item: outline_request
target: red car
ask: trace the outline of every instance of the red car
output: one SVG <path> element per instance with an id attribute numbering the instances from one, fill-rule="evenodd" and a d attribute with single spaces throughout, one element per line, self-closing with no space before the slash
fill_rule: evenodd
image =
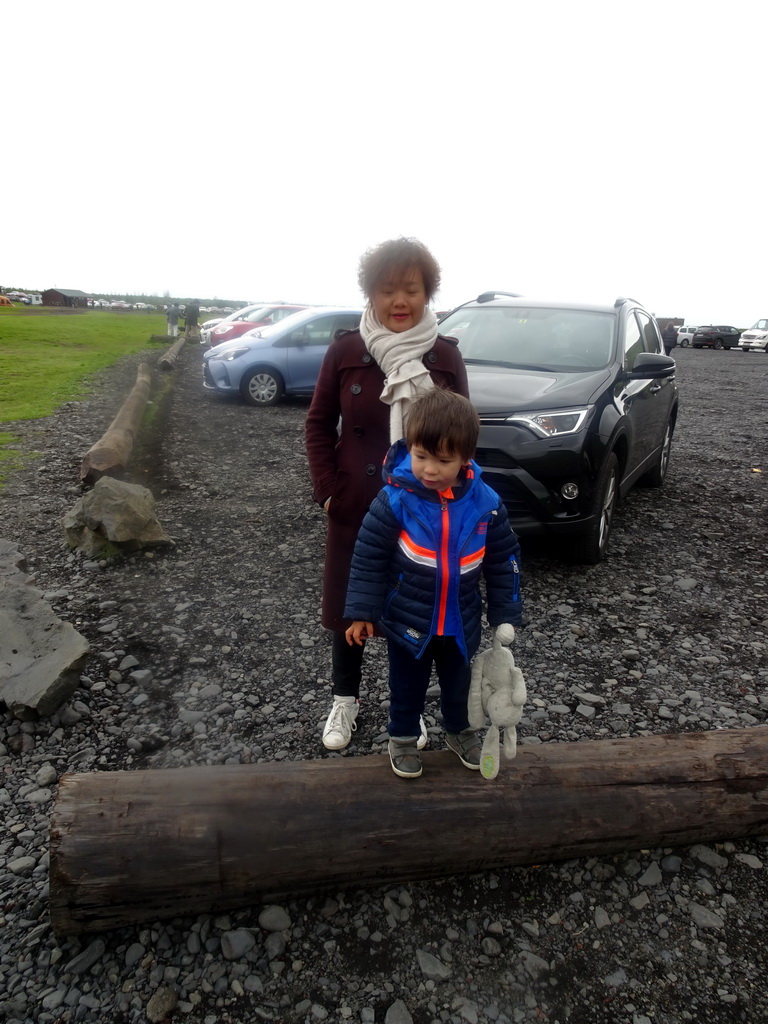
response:
<path id="1" fill-rule="evenodd" d="M 304 305 L 274 304 L 276 305 L 252 305 L 238 311 L 215 326 L 208 333 L 208 344 L 212 347 L 234 339 L 255 328 L 275 324 L 295 312 L 308 308 Z"/>

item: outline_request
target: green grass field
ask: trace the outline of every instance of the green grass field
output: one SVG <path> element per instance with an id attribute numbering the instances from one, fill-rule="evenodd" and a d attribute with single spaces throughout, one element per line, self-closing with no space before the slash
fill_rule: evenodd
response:
<path id="1" fill-rule="evenodd" d="M 65 402 L 85 396 L 93 388 L 93 374 L 126 356 L 152 347 L 165 348 L 166 342 L 151 342 L 151 335 L 165 335 L 166 323 L 164 314 L 135 311 L 120 313 L 97 310 L 60 313 L 45 309 L 9 308 L 0 307 L 0 483 L 19 455 L 13 448 L 16 438 L 2 427 L 15 421 L 44 418 Z"/>

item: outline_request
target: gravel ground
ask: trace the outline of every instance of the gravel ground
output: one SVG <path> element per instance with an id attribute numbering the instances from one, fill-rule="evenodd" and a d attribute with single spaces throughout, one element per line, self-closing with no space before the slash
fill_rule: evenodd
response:
<path id="1" fill-rule="evenodd" d="M 318 623 L 324 520 L 312 503 L 303 445 L 304 401 L 258 411 L 202 392 L 197 348 L 187 347 L 171 392 L 134 459 L 131 475 L 151 487 L 176 548 L 107 565 L 85 561 L 65 548 L 59 519 L 80 496 L 77 472 L 84 453 L 106 428 L 134 381 L 137 358 L 105 372 L 96 396 L 61 407 L 49 420 L 17 425 L 22 449 L 40 454 L 0 492 L 1 535 L 19 543 L 39 587 L 93 645 L 80 688 L 52 719 L 26 723 L 0 716 L 0 797 L 5 823 L 0 846 L 0 1012 L 8 1021 L 193 1022 L 307 1021 L 631 1024 L 763 1022 L 768 1019 L 766 919 L 768 836 L 678 849 L 650 849 L 383 889 L 354 890 L 224 914 L 160 922 L 57 942 L 47 920 L 48 829 L 57 780 L 64 772 L 348 756 L 382 752 L 386 712 L 385 663 L 378 644 L 370 653 L 359 728 L 346 754 L 328 755 L 319 743 L 328 705 L 329 644 Z M 637 489 L 620 506 L 609 559 L 589 570 L 564 564 L 543 546 L 524 545 L 524 586 L 529 625 L 518 633 L 514 653 L 527 678 L 529 699 L 519 733 L 522 744 L 755 726 L 768 720 L 765 598 L 768 356 L 677 349 L 682 410 L 664 491 Z M 434 747 L 443 743 L 434 703 L 427 715 Z"/>

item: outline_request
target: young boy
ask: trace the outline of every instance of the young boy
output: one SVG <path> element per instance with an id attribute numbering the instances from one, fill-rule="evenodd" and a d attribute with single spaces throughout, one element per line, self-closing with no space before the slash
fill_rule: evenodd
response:
<path id="1" fill-rule="evenodd" d="M 469 727 L 467 704 L 470 682 L 470 661 L 480 643 L 482 607 L 479 576 L 485 576 L 489 623 L 519 625 L 522 615 L 518 543 L 498 495 L 480 479 L 480 468 L 472 461 L 479 430 L 479 417 L 467 398 L 437 387 L 415 400 L 408 413 L 405 438 L 391 447 L 384 464 L 384 485 L 362 523 L 352 562 L 344 616 L 354 621 L 346 632 L 347 643 L 362 645 L 377 625 L 388 641 L 390 699 L 389 754 L 394 773 L 404 778 L 418 778 L 423 772 L 417 744 L 419 725 L 433 664 L 440 684 L 442 716 L 449 746 L 467 769 L 480 769 L 481 739 Z"/>

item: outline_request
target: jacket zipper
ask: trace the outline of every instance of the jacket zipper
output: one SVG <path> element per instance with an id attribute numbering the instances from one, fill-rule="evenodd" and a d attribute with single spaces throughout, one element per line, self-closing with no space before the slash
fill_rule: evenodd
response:
<path id="1" fill-rule="evenodd" d="M 448 553 L 449 547 L 449 528 L 450 520 L 447 499 L 441 498 L 441 517 L 442 521 L 440 559 L 441 575 L 438 609 L 437 635 L 444 635 L 444 630 L 447 606 L 449 575 Z"/>

